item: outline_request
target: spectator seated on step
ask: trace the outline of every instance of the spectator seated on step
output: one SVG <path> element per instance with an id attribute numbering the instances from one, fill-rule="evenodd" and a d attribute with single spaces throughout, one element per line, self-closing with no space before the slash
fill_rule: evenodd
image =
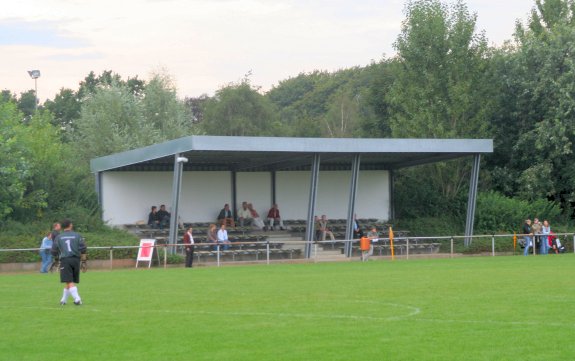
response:
<path id="1" fill-rule="evenodd" d="M 238 211 L 237 216 L 238 214 L 238 220 L 240 224 L 241 227 L 250 226 L 253 220 L 249 207 L 248 209 L 248 204 L 245 200 L 243 203 L 242 201 L 242 206 Z"/>
<path id="2" fill-rule="evenodd" d="M 226 226 L 234 227 L 235 229 L 235 222 L 232 213 L 230 209 L 229 204 L 225 204 L 223 210 L 222 208 L 217 218 L 219 224 L 226 224 Z"/>
<path id="3" fill-rule="evenodd" d="M 268 212 L 267 218 L 270 230 L 274 230 L 274 224 L 278 224 L 281 230 L 285 229 L 284 228 L 283 222 L 280 215 L 279 209 L 277 205 L 278 204 L 273 204 L 269 211 Z"/>
<path id="4" fill-rule="evenodd" d="M 157 208 L 156 206 L 152 206 L 151 208 L 151 212 L 149 213 L 147 225 L 152 228 L 160 228 L 160 220 L 158 216 Z"/>

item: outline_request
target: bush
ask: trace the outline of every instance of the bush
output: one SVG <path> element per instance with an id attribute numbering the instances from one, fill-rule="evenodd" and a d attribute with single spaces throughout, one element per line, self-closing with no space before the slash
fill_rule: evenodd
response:
<path id="1" fill-rule="evenodd" d="M 474 233 L 479 234 L 501 234 L 519 232 L 525 219 L 537 217 L 542 220 L 547 219 L 553 224 L 562 220 L 560 207 L 555 203 L 544 200 L 537 200 L 530 203 L 526 201 L 513 198 L 509 198 L 496 192 L 486 192 L 478 195 Z"/>
<path id="2" fill-rule="evenodd" d="M 139 245 L 139 239 L 134 235 L 123 230 L 106 227 L 97 232 L 80 232 L 85 239 L 88 247 L 103 246 L 135 246 Z M 3 232 L 0 236 L 0 249 L 19 249 L 38 248 L 45 233 L 29 229 L 18 235 Z M 31 262 L 37 262 L 41 260 L 38 251 L 15 251 L 13 252 L 0 252 L 0 263 Z M 114 250 L 114 258 L 135 258 L 138 250 L 136 247 L 132 249 L 120 249 Z M 88 250 L 88 259 L 109 259 L 109 248 L 106 249 Z M 19 229 L 18 223 L 14 223 L 14 233 Z"/>
<path id="3" fill-rule="evenodd" d="M 453 218 L 446 216 L 440 217 L 422 217 L 411 219 L 403 219 L 389 222 L 394 224 L 394 228 L 398 230 L 408 230 L 410 236 L 442 236 L 461 235 L 464 231 L 464 226 L 459 222 L 453 220 Z"/>

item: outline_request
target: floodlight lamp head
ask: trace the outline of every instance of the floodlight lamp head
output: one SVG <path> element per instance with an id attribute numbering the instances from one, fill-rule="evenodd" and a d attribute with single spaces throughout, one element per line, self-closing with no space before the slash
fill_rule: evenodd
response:
<path id="1" fill-rule="evenodd" d="M 32 79 L 36 79 L 40 77 L 40 75 L 41 75 L 39 70 L 31 70 L 29 71 L 28 72 L 28 73 Z"/>
<path id="2" fill-rule="evenodd" d="M 178 163 L 186 163 L 188 162 L 188 158 L 184 157 L 177 157 L 176 160 Z"/>

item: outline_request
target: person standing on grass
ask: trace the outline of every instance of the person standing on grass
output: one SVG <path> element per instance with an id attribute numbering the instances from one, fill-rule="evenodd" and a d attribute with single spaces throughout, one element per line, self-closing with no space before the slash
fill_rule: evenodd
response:
<path id="1" fill-rule="evenodd" d="M 52 236 L 52 232 L 48 232 L 43 239 L 40 248 L 40 253 L 42 260 L 42 264 L 40 272 L 43 273 L 48 273 L 49 268 L 52 262 L 51 250 L 53 243 Z"/>
<path id="2" fill-rule="evenodd" d="M 190 268 L 192 267 L 194 252 L 194 241 L 192 233 L 192 227 L 190 226 L 187 230 L 183 237 L 183 242 L 185 249 L 186 256 L 185 263 L 185 267 Z"/>
<path id="3" fill-rule="evenodd" d="M 540 249 L 542 249 L 541 243 L 542 235 L 541 237 L 542 224 L 537 217 L 535 217 L 531 226 L 531 233 L 533 233 L 534 249 L 539 243 Z"/>
<path id="4" fill-rule="evenodd" d="M 534 247 L 533 241 L 533 235 L 531 225 L 531 220 L 527 219 L 524 224 L 522 228 L 522 232 L 524 236 L 525 242 L 524 256 L 528 256 L 530 247 Z"/>
<path id="5" fill-rule="evenodd" d="M 59 256 L 60 264 L 60 281 L 66 285 L 59 305 L 65 306 L 70 295 L 73 297 L 75 305 L 81 305 L 82 301 L 76 285 L 80 282 L 80 268 L 85 267 L 86 257 L 86 246 L 81 235 L 73 231 L 73 223 L 67 219 L 62 222 L 63 232 L 57 236 L 53 243 L 52 252 L 52 256 Z"/>
<path id="6" fill-rule="evenodd" d="M 371 256 L 373 255 L 374 247 L 374 243 L 376 243 L 379 239 L 379 234 L 376 228 L 376 226 L 372 226 L 370 231 L 367 233 L 367 237 L 370 239 L 370 243 L 369 256 Z"/>
<path id="7" fill-rule="evenodd" d="M 53 227 L 51 233 L 51 238 L 53 242 L 60 233 L 61 231 L 61 224 L 58 222 L 57 222 L 53 224 Z"/>
<path id="8" fill-rule="evenodd" d="M 544 219 L 541 229 L 541 239 L 540 250 L 540 254 L 548 254 L 549 244 L 549 236 L 551 232 L 550 226 L 548 221 Z"/>

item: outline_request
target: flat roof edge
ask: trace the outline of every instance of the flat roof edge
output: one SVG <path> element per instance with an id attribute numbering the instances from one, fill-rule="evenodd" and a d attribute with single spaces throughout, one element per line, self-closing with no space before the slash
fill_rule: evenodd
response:
<path id="1" fill-rule="evenodd" d="M 95 173 L 131 165 L 190 151 L 251 152 L 284 152 L 308 154 L 321 153 L 453 153 L 459 155 L 493 153 L 493 139 L 454 139 L 384 138 L 301 138 L 279 137 L 243 137 L 221 136 L 189 136 L 157 144 L 92 159 L 90 163 L 91 172 Z"/>

